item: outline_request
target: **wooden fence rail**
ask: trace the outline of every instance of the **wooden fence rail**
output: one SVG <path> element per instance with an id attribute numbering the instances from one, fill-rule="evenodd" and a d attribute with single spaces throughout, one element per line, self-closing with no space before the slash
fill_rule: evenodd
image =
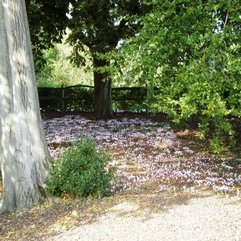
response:
<path id="1" fill-rule="evenodd" d="M 94 104 L 95 100 L 94 95 L 94 87 L 86 85 L 76 85 L 74 86 L 62 87 L 58 88 L 40 87 L 38 88 L 38 92 L 39 96 L 40 106 L 43 111 L 50 111 L 73 112 L 78 112 L 82 111 L 87 112 L 94 112 Z M 116 88 L 112 88 L 112 92 L 113 112 L 147 112 L 147 106 L 145 102 L 147 95 L 147 87 L 120 87 Z"/>

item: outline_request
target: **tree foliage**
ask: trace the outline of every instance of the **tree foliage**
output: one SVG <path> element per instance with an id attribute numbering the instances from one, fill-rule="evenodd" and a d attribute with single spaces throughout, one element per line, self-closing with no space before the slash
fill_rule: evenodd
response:
<path id="1" fill-rule="evenodd" d="M 90 52 L 93 59 L 95 94 L 95 102 L 96 104 L 95 109 L 97 118 L 102 119 L 102 118 L 107 119 L 113 117 L 111 104 L 111 86 L 112 82 L 108 71 L 109 69 L 109 60 L 102 56 L 115 49 L 121 39 L 125 37 L 133 35 L 139 26 L 139 22 L 137 21 L 137 17 L 142 14 L 145 8 L 143 1 L 135 0 L 121 0 L 109 1 L 103 0 L 89 1 L 75 1 L 72 5 L 70 13 L 72 17 L 69 26 L 71 32 L 69 36 L 68 41 L 74 49 L 72 56 L 72 61 L 78 65 L 82 64 L 84 59 L 82 55 L 78 53 L 83 50 L 83 46 L 88 46 Z"/>
<path id="2" fill-rule="evenodd" d="M 43 57 L 43 50 L 53 47 L 53 44 L 61 41 L 62 37 L 66 30 L 67 24 L 69 19 L 67 15 L 66 15 L 69 11 L 69 4 L 75 1 L 71 0 L 66 1 L 58 0 L 49 1 L 47 0 L 26 0 L 26 4 L 28 15 L 29 23 L 31 38 L 36 69 L 38 72 L 45 63 L 45 59 Z"/>
<path id="3" fill-rule="evenodd" d="M 87 1 L 75 1 L 72 6 L 70 23 L 68 26 L 72 31 L 68 40 L 74 48 L 73 57 L 73 61 L 77 63 L 77 64 L 81 62 L 81 58 L 78 54 L 80 49 L 84 46 L 88 46 L 94 58 L 99 53 L 103 54 L 115 48 L 119 40 L 127 36 L 133 35 L 138 25 L 137 18 L 143 11 L 142 1 L 136 0 L 120 0 L 110 1 L 102 0 L 91 1 L 85 0 Z"/>
<path id="4" fill-rule="evenodd" d="M 72 49 L 67 44 L 62 43 L 60 44 L 55 44 L 53 47 L 43 51 L 43 57 L 46 63 L 37 74 L 38 86 L 41 87 L 56 87 L 76 85 L 79 84 L 92 85 L 93 79 L 93 74 L 90 67 L 89 68 L 79 67 L 73 66 L 68 58 L 70 54 Z M 87 60 L 89 64 L 90 65 L 90 60 Z"/>
<path id="5" fill-rule="evenodd" d="M 241 34 L 240 30 L 241 23 L 240 12 L 241 8 L 237 1 L 192 1 L 188 0 L 168 1 L 161 1 L 149 0 L 148 3 L 153 6 L 153 11 L 142 18 L 142 28 L 139 34 L 133 39 L 126 40 L 122 50 L 116 54 L 118 61 L 126 59 L 133 64 L 127 73 L 128 77 L 132 76 L 137 81 L 146 83 L 150 87 L 151 93 L 149 101 L 151 106 L 167 113 L 177 122 L 190 119 L 194 116 L 198 116 L 199 122 L 203 137 L 211 129 L 214 133 L 211 143 L 214 148 L 219 147 L 222 135 L 232 137 L 233 133 L 232 125 L 228 118 L 230 116 L 240 117 L 241 101 L 240 103 L 241 91 L 240 73 L 241 65 L 240 57 L 241 47 Z M 160 89 L 154 91 L 154 86 Z"/>

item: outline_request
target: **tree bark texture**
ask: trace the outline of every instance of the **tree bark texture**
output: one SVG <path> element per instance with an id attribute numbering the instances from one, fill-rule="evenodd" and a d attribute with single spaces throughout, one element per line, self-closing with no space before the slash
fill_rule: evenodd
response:
<path id="1" fill-rule="evenodd" d="M 30 208 L 43 198 L 44 183 L 47 175 L 47 164 L 50 157 L 45 139 L 40 113 L 32 53 L 28 23 L 24 0 L 0 0 L 0 154 L 1 168 L 3 180 L 4 192 L 2 211 L 20 211 Z"/>
<path id="2" fill-rule="evenodd" d="M 104 61 L 100 60 L 94 58 L 94 79 L 95 99 L 95 108 L 96 118 L 99 119 L 108 119 L 113 118 L 112 104 L 111 91 L 111 81 L 105 73 L 101 73 L 97 70 L 99 67 L 103 67 L 107 65 Z"/>

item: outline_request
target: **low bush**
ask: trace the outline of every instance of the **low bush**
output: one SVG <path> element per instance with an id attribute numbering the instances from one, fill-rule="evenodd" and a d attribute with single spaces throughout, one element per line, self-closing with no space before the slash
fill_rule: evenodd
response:
<path id="1" fill-rule="evenodd" d="M 59 196 L 68 195 L 82 197 L 86 197 L 90 196 L 97 197 L 103 196 L 109 193 L 109 192 L 113 178 L 113 172 L 106 169 L 106 165 L 109 160 L 109 156 L 105 152 L 97 150 L 96 145 L 94 141 L 90 139 L 83 139 L 80 143 L 76 143 L 69 147 L 60 159 L 57 161 L 55 163 L 50 171 L 49 176 L 47 182 L 47 190 L 54 195 Z"/>

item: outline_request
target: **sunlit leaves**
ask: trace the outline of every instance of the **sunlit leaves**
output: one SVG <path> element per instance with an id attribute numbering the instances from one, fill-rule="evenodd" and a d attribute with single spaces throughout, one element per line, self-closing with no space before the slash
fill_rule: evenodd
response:
<path id="1" fill-rule="evenodd" d="M 84 84 L 91 85 L 93 81 L 93 75 L 91 70 L 90 72 L 90 66 L 91 66 L 89 58 L 89 54 L 85 51 L 86 55 L 85 59 L 86 67 L 81 66 L 77 67 L 72 65 L 70 59 L 68 58 L 72 50 L 68 45 L 62 43 L 60 44 L 55 44 L 53 48 L 43 51 L 44 57 L 46 64 L 41 70 L 41 71 L 37 73 L 38 86 L 43 87 L 56 87 L 69 86 L 79 84 Z"/>
<path id="2" fill-rule="evenodd" d="M 240 8 L 236 1 L 191 1 L 187 0 L 173 1 L 150 1 L 147 2 L 154 5 L 153 11 L 142 18 L 142 28 L 139 34 L 125 45 L 123 45 L 122 52 L 122 56 L 138 56 L 131 64 L 132 69 L 126 73 L 134 76 L 138 76 L 140 83 L 158 87 L 159 91 L 152 92 L 155 96 L 150 99 L 149 105 L 170 114 L 176 120 L 188 120 L 194 115 L 198 116 L 201 124 L 204 119 L 212 126 L 213 138 L 219 139 L 223 134 L 229 136 L 232 131 L 232 127 L 226 118 L 231 115 L 240 116 L 240 73 L 241 65 L 239 57 L 241 53 L 240 48 L 241 33 L 240 28 L 241 24 L 240 13 Z"/>

